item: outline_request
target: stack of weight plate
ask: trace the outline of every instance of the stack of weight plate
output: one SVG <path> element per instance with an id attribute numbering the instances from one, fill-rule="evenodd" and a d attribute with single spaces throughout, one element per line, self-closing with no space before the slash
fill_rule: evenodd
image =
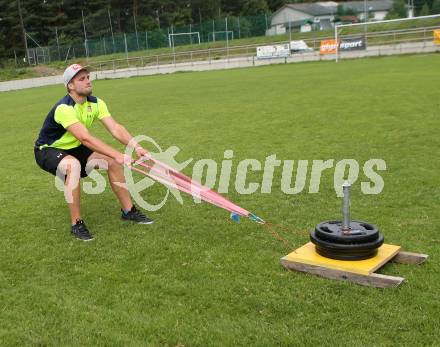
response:
<path id="1" fill-rule="evenodd" d="M 361 260 L 373 257 L 377 254 L 377 249 L 383 244 L 384 240 L 383 234 L 373 225 L 366 222 L 358 221 L 351 221 L 349 229 L 343 230 L 341 221 L 326 221 L 317 225 L 315 229 L 310 232 L 310 239 L 315 245 L 317 253 L 324 257 L 341 260 Z"/>

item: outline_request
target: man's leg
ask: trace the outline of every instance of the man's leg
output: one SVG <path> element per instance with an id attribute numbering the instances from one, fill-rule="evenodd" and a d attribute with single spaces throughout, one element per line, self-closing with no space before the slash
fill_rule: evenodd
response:
<path id="1" fill-rule="evenodd" d="M 121 205 L 122 213 L 121 220 L 130 221 L 140 224 L 152 224 L 154 221 L 147 217 L 134 206 L 129 192 L 126 186 L 126 183 L 124 175 L 123 166 L 119 164 L 114 160 L 107 156 L 95 152 L 88 157 L 88 164 L 92 159 L 105 160 L 107 163 L 107 167 L 110 184 Z"/>
<path id="2" fill-rule="evenodd" d="M 72 225 L 76 224 L 77 220 L 81 219 L 80 206 L 80 185 L 79 183 L 80 179 L 81 167 L 80 163 L 77 159 L 72 156 L 68 155 L 63 158 L 59 164 L 57 170 L 57 176 L 64 181 L 65 188 L 64 191 L 65 198 L 68 205 L 70 211 L 71 221 Z"/>
<path id="3" fill-rule="evenodd" d="M 104 160 L 107 162 L 109 182 L 113 191 L 117 197 L 120 203 L 121 207 L 124 211 L 129 211 L 133 205 L 130 194 L 128 190 L 125 186 L 125 179 L 123 170 L 123 166 L 119 165 L 115 160 L 105 155 L 104 155 L 95 152 L 88 158 L 88 162 L 93 159 Z"/>

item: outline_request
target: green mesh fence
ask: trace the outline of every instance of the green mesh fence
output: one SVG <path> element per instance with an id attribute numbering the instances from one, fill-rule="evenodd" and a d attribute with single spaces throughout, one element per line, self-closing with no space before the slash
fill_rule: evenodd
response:
<path id="1" fill-rule="evenodd" d="M 270 24 L 271 18 L 270 14 L 248 17 L 231 17 L 215 19 L 189 25 L 163 28 L 154 30 L 142 30 L 142 23 L 135 23 L 135 17 L 118 18 L 108 10 L 104 9 L 91 16 L 85 16 L 83 21 L 76 22 L 66 26 L 61 30 L 53 28 L 49 29 L 49 38 L 47 46 L 43 45 L 44 54 L 35 53 L 35 63 L 45 63 L 58 60 L 63 61 L 78 58 L 102 56 L 118 53 L 124 53 L 162 48 L 173 48 L 183 45 L 194 45 L 224 41 L 228 40 L 230 45 L 233 45 L 233 40 L 250 37 L 264 36 Z M 36 46 L 30 42 L 30 47 Z M 44 61 L 40 60 L 43 55 Z M 39 36 L 35 33 L 35 38 Z"/>

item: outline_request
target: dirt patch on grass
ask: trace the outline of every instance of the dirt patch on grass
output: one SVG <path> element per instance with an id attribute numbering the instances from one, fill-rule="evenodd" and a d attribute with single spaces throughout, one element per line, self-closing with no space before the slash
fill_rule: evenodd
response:
<path id="1" fill-rule="evenodd" d="M 58 70 L 58 69 L 45 66 L 34 66 L 36 67 L 32 67 L 32 70 L 36 75 L 41 76 L 51 76 L 58 75 L 62 74 L 62 71 Z"/>

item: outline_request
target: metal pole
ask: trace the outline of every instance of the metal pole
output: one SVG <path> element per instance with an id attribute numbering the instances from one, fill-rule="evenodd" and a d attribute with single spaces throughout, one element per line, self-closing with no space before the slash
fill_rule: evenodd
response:
<path id="1" fill-rule="evenodd" d="M 134 25 L 136 38 L 138 51 L 139 50 L 140 50 L 138 35 L 137 29 L 136 20 L 135 12 L 133 10 Z"/>
<path id="2" fill-rule="evenodd" d="M 60 49 L 59 43 L 59 39 L 57 31 L 57 27 L 55 27 L 56 39 L 57 46 L 58 52 L 59 60 L 61 60 Z"/>
<path id="3" fill-rule="evenodd" d="M 171 29 L 171 40 L 173 54 L 175 51 L 174 36 L 174 29 L 172 24 Z"/>
<path id="4" fill-rule="evenodd" d="M 226 42 L 227 54 L 227 58 L 229 62 L 229 48 L 228 31 L 228 18 L 226 15 L 225 21 L 226 37 Z"/>
<path id="5" fill-rule="evenodd" d="M 127 64 L 128 65 L 129 65 L 128 56 L 128 51 L 127 40 L 126 35 L 124 32 L 124 37 L 125 49 Z"/>
<path id="6" fill-rule="evenodd" d="M 146 48 L 148 51 L 149 46 L 148 48 L 148 33 L 146 30 L 145 34 L 146 42 Z"/>
<path id="7" fill-rule="evenodd" d="M 111 32 L 112 37 L 113 49 L 113 53 L 115 53 L 115 44 L 114 35 L 112 27 L 112 24 L 110 12 L 109 8 L 106 9 L 108 9 L 108 13 L 109 21 Z"/>
<path id="8" fill-rule="evenodd" d="M 350 211 L 350 198 L 349 193 L 350 185 L 348 181 L 345 181 L 342 187 L 343 187 L 343 203 L 342 210 L 343 218 L 342 229 L 343 231 L 347 231 L 351 230 Z"/>
<path id="9" fill-rule="evenodd" d="M 88 50 L 87 39 L 85 23 L 83 12 L 83 10 L 81 10 L 82 16 L 83 27 L 84 33 L 85 42 L 83 43 L 85 44 L 86 58 L 88 58 Z"/>
<path id="10" fill-rule="evenodd" d="M 292 41 L 291 34 L 291 22 L 289 19 L 289 46 L 291 42 Z"/>
<path id="11" fill-rule="evenodd" d="M 238 25 L 238 33 L 239 39 L 241 38 L 241 34 L 240 23 L 240 18 L 238 15 L 237 19 Z"/>
<path id="12" fill-rule="evenodd" d="M 30 65 L 30 59 L 28 49 L 28 47 L 26 33 L 24 26 L 23 16 L 22 15 L 21 4 L 20 0 L 17 1 L 18 7 L 19 16 L 20 20 L 20 24 L 22 31 L 24 42 L 25 49 L 25 53 L 28 65 Z"/>
<path id="13" fill-rule="evenodd" d="M 66 55 L 66 57 L 64 61 L 66 63 L 68 58 L 71 46 L 69 46 L 68 51 Z"/>
<path id="14" fill-rule="evenodd" d="M 14 54 L 15 66 L 18 66 L 17 57 L 15 49 L 13 50 Z"/>
<path id="15" fill-rule="evenodd" d="M 338 27 L 339 26 L 335 25 L 335 35 L 336 51 L 336 56 L 335 60 L 337 64 L 339 60 L 339 58 L 338 60 L 339 56 L 339 51 L 338 34 Z"/>
<path id="16" fill-rule="evenodd" d="M 103 43 L 104 55 L 106 55 L 106 50 L 105 37 L 103 37 Z"/>
<path id="17" fill-rule="evenodd" d="M 368 24 L 366 24 L 368 20 L 367 5 L 367 0 L 364 0 L 364 23 L 365 21 L 364 32 L 365 39 L 366 41 L 367 25 Z"/>
<path id="18" fill-rule="evenodd" d="M 192 27 L 191 22 L 189 26 L 190 30 L 190 43 L 192 46 L 193 41 L 192 43 Z"/>
<path id="19" fill-rule="evenodd" d="M 215 42 L 215 20 L 213 20 L 212 24 L 213 22 L 213 33 L 212 31 L 213 37 L 213 42 Z"/>
<path id="20" fill-rule="evenodd" d="M 173 62 L 175 66 L 176 64 L 176 58 L 174 42 L 174 29 L 172 24 L 171 29 L 171 40 L 172 46 L 173 58 Z"/>

